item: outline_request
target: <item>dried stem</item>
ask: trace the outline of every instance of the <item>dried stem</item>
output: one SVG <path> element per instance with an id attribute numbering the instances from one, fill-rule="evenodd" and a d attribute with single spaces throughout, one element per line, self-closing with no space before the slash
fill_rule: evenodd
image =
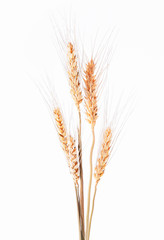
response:
<path id="1" fill-rule="evenodd" d="M 93 168 L 92 165 L 92 159 L 93 151 L 95 143 L 95 138 L 94 127 L 92 124 L 92 133 L 93 139 L 91 148 L 90 157 L 90 177 L 88 191 L 88 199 L 87 210 L 86 225 L 86 240 L 89 240 L 89 221 L 90 205 L 90 197 L 91 193 L 92 177 Z"/>
<path id="2" fill-rule="evenodd" d="M 97 160 L 97 164 L 96 164 L 94 176 L 96 180 L 95 188 L 94 193 L 92 204 L 92 208 L 90 216 L 89 224 L 87 232 L 87 240 L 89 240 L 91 227 L 92 220 L 94 208 L 95 200 L 97 189 L 97 185 L 100 180 L 102 175 L 104 174 L 105 168 L 107 164 L 107 161 L 109 157 L 109 153 L 111 145 L 112 133 L 110 128 L 108 127 L 105 132 L 101 150 L 100 155 L 100 156 Z"/>
<path id="3" fill-rule="evenodd" d="M 81 132 L 81 113 L 79 110 L 79 122 L 78 139 L 78 145 L 79 159 L 79 163 L 80 179 L 80 211 L 81 215 L 80 216 L 81 224 L 81 228 L 82 240 L 85 240 L 85 232 L 84 215 L 84 192 L 83 187 L 84 189 L 83 184 L 83 174 L 82 157 L 82 149 Z"/>
<path id="4" fill-rule="evenodd" d="M 97 182 L 95 185 L 94 196 L 93 197 L 92 206 L 91 213 L 89 223 L 88 236 L 88 238 L 89 240 L 91 227 L 93 212 L 94 210 L 95 199 L 97 190 Z"/>
<path id="5" fill-rule="evenodd" d="M 79 240 L 82 240 L 81 233 L 80 218 L 80 211 L 79 196 L 79 187 L 75 185 L 75 189 L 76 197 L 77 207 L 78 219 L 79 233 Z"/>

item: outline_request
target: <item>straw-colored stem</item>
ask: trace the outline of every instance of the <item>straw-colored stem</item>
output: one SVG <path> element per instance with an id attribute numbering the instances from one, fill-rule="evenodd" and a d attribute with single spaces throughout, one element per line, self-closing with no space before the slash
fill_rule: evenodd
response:
<path id="1" fill-rule="evenodd" d="M 89 223 L 88 236 L 88 238 L 89 240 L 91 227 L 93 212 L 94 210 L 95 199 L 97 190 L 97 182 L 95 185 L 94 196 L 93 197 L 92 206 L 91 213 Z"/>
<path id="2" fill-rule="evenodd" d="M 79 196 L 79 187 L 75 185 L 75 189 L 76 197 L 77 207 L 78 219 L 79 233 L 79 240 L 82 240 L 81 235 L 80 219 L 80 211 Z"/>
<path id="3" fill-rule="evenodd" d="M 82 157 L 82 149 L 81 132 L 81 113 L 79 110 L 79 126 L 78 139 L 79 143 L 78 141 L 79 147 L 78 145 L 79 155 L 79 162 L 80 178 L 80 213 L 82 214 L 80 214 L 81 230 L 82 240 L 85 240 L 85 232 L 84 215 L 84 198 L 83 181 L 83 174 Z"/>
<path id="4" fill-rule="evenodd" d="M 93 138 L 90 154 L 90 177 L 88 191 L 88 197 L 87 210 L 86 225 L 86 240 L 89 240 L 88 230 L 89 228 L 89 221 L 90 205 L 90 197 L 91 193 L 92 177 L 93 168 L 92 165 L 92 158 L 93 152 L 95 141 L 94 125 L 92 125 L 92 134 Z"/>

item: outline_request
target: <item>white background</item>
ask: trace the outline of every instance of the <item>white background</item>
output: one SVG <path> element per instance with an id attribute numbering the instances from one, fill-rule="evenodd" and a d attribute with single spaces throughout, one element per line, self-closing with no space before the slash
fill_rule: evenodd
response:
<path id="1" fill-rule="evenodd" d="M 114 157 L 108 166 L 104 176 L 98 188 L 97 196 L 92 228 L 91 239 L 98 240 L 138 239 L 164 240 L 164 136 L 164 116 L 163 112 L 164 92 L 164 29 L 163 25 L 164 19 L 164 10 L 163 1 L 131 0 L 104 0 L 62 1 L 51 0 L 5 1 L 1 0 L 0 5 L 0 240 L 29 240 L 78 239 L 78 233 L 75 196 L 72 180 L 69 174 L 63 153 L 60 148 L 56 133 L 45 104 L 32 79 L 43 77 L 46 70 L 56 82 L 60 82 L 60 71 L 58 71 L 58 62 L 52 42 L 52 24 L 50 20 L 50 16 L 74 14 L 76 19 L 83 32 L 90 30 L 95 33 L 97 27 L 105 30 L 110 26 L 116 26 L 119 30 L 119 38 L 118 49 L 111 66 L 111 77 L 126 88 L 137 88 L 137 99 L 135 109 L 127 124 L 125 133 Z M 85 194 L 87 189 L 88 158 L 84 160 L 85 170 Z"/>

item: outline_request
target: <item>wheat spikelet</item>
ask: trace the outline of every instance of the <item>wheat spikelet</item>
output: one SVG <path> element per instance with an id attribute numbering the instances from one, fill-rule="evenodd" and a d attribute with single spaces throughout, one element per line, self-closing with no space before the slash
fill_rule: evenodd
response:
<path id="1" fill-rule="evenodd" d="M 100 179 L 104 173 L 107 162 L 109 155 L 109 153 L 111 146 L 112 133 L 110 128 L 108 127 L 105 132 L 102 146 L 100 156 L 97 160 L 97 164 L 96 164 L 94 176 L 96 180 L 96 185 L 100 180 Z"/>
<path id="2" fill-rule="evenodd" d="M 79 111 L 79 106 L 83 99 L 82 98 L 82 94 L 80 86 L 79 77 L 79 73 L 77 61 L 77 57 L 75 53 L 75 50 L 72 43 L 70 41 L 67 46 L 68 50 L 68 54 L 67 52 L 68 58 L 68 70 L 69 82 L 71 89 L 70 91 L 74 101 Z"/>
<path id="3" fill-rule="evenodd" d="M 84 72 L 84 81 L 85 85 L 84 89 L 85 93 L 85 106 L 87 118 L 87 121 L 94 126 L 96 122 L 98 116 L 97 114 L 98 110 L 97 103 L 97 81 L 95 73 L 95 64 L 92 58 L 91 61 L 86 65 L 86 69 Z"/>
<path id="4" fill-rule="evenodd" d="M 59 137 L 60 142 L 63 150 L 66 155 L 67 159 L 68 157 L 69 150 L 68 147 L 68 141 L 66 132 L 66 128 L 65 127 L 63 118 L 61 112 L 59 108 L 55 108 L 54 113 L 57 129 Z"/>
<path id="5" fill-rule="evenodd" d="M 78 186 L 79 174 L 79 164 L 77 156 L 77 150 L 76 146 L 75 141 L 72 136 L 69 136 L 69 166 L 70 172 L 73 178 L 74 183 L 77 187 Z"/>

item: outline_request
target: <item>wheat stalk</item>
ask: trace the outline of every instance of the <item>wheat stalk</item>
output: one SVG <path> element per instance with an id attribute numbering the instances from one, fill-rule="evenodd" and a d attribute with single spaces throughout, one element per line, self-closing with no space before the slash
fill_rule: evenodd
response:
<path id="1" fill-rule="evenodd" d="M 65 126 L 63 117 L 59 108 L 55 108 L 54 110 L 54 114 L 56 123 L 57 130 L 60 142 L 63 150 L 65 154 L 67 159 L 68 165 L 71 175 L 72 175 L 75 188 L 76 197 L 77 207 L 78 216 L 79 234 L 79 239 L 82 240 L 81 233 L 81 216 L 80 209 L 79 190 L 79 182 L 78 184 L 79 178 L 79 164 L 77 154 L 77 150 L 76 146 L 75 141 L 71 135 L 67 136 L 66 128 Z"/>
<path id="2" fill-rule="evenodd" d="M 92 182 L 92 171 L 93 173 L 92 161 L 93 151 L 95 143 L 95 136 L 94 129 L 96 121 L 98 116 L 97 114 L 98 110 L 97 103 L 97 81 L 95 73 L 95 64 L 92 58 L 86 65 L 86 69 L 84 72 L 84 81 L 85 85 L 84 89 L 85 95 L 85 110 L 87 118 L 87 121 L 91 124 L 92 134 L 92 139 L 93 137 L 92 144 L 90 154 L 90 176 L 88 190 L 88 200 L 87 207 L 86 226 L 86 239 L 89 240 L 89 223 L 90 203 L 91 188 Z"/>
<path id="3" fill-rule="evenodd" d="M 76 146 L 75 139 L 70 135 L 68 139 L 69 139 L 69 155 L 68 164 L 71 175 L 72 175 L 75 188 L 76 197 L 77 205 L 78 218 L 79 232 L 79 240 L 83 240 L 82 236 L 81 227 L 81 212 L 80 205 L 79 188 L 79 163 L 78 159 L 77 150 Z"/>
<path id="4" fill-rule="evenodd" d="M 78 138 L 78 147 L 79 159 L 79 163 L 80 179 L 80 205 L 81 217 L 80 215 L 81 221 L 81 228 L 82 240 L 85 240 L 85 231 L 84 214 L 84 195 L 83 178 L 83 174 L 82 157 L 82 149 L 81 132 L 81 113 L 79 110 L 79 121 Z"/>
<path id="5" fill-rule="evenodd" d="M 83 99 L 82 96 L 82 92 L 80 86 L 79 76 L 78 61 L 77 56 L 75 52 L 75 49 L 72 43 L 70 41 L 67 46 L 68 64 L 68 74 L 69 78 L 70 92 L 77 108 L 79 116 L 79 120 L 78 139 L 78 145 L 79 161 L 80 181 L 80 208 L 81 214 L 80 218 L 81 230 L 81 236 L 82 240 L 85 239 L 84 217 L 84 199 L 83 180 L 83 176 L 82 157 L 82 150 L 81 131 L 81 118 L 80 103 L 81 103 Z"/>
<path id="6" fill-rule="evenodd" d="M 72 175 L 75 187 L 76 198 L 77 204 L 78 219 L 79 231 L 79 239 L 82 240 L 83 240 L 82 236 L 81 227 L 81 212 L 80 205 L 79 188 L 79 182 L 78 184 L 79 178 L 79 163 L 77 159 L 77 150 L 76 146 L 75 141 L 71 135 L 69 137 L 69 167 L 71 175 Z"/>
<path id="7" fill-rule="evenodd" d="M 91 225 L 93 213 L 94 210 L 95 200 L 97 189 L 97 184 L 96 182 L 95 186 L 93 198 L 92 203 L 92 207 L 90 217 L 89 223 L 88 234 L 88 240 L 90 236 Z"/>
<path id="8" fill-rule="evenodd" d="M 79 191 L 79 186 L 76 186 L 75 184 L 75 192 L 76 196 L 77 210 L 78 219 L 79 233 L 79 240 L 82 240 L 81 228 L 80 217 L 81 213 L 80 210 L 80 206 Z"/>
<path id="9" fill-rule="evenodd" d="M 92 207 L 90 218 L 89 225 L 88 233 L 88 237 L 89 239 L 91 226 L 92 219 L 94 208 L 95 200 L 97 189 L 98 182 L 99 182 L 101 178 L 104 173 L 107 163 L 108 160 L 111 147 L 112 136 L 112 132 L 110 127 L 109 127 L 105 130 L 104 137 L 101 149 L 100 156 L 97 160 L 97 161 L 94 173 L 95 181 L 96 179 L 94 194 L 93 196 Z"/>

